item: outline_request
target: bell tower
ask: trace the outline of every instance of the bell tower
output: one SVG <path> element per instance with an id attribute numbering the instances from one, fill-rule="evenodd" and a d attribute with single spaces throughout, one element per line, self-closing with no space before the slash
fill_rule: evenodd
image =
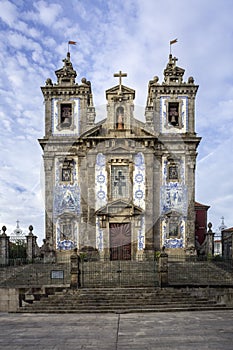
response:
<path id="1" fill-rule="evenodd" d="M 57 82 L 53 83 L 49 77 L 46 81 L 46 85 L 41 88 L 44 97 L 45 111 L 45 136 L 39 142 L 43 150 L 45 177 L 45 202 L 46 238 L 53 249 L 70 249 L 77 246 L 79 235 L 80 216 L 81 208 L 80 199 L 81 195 L 79 170 L 78 166 L 80 159 L 79 147 L 81 134 L 93 127 L 95 119 L 95 109 L 93 105 L 92 96 L 91 83 L 83 77 L 80 84 L 76 83 L 77 74 L 73 67 L 70 57 L 69 51 L 66 58 L 63 61 L 63 67 L 55 71 Z"/>
<path id="2" fill-rule="evenodd" d="M 147 103 L 145 112 L 146 124 L 155 134 L 158 139 L 159 148 L 155 153 L 156 160 L 159 161 L 160 173 L 160 178 L 154 176 L 155 180 L 155 198 L 160 198 L 155 202 L 159 204 L 159 219 L 155 226 L 155 246 L 160 247 L 164 246 L 174 254 L 178 254 L 183 251 L 187 253 L 193 251 L 195 244 L 195 211 L 194 207 L 195 199 L 195 168 L 196 164 L 197 148 L 201 138 L 196 135 L 195 128 L 195 100 L 198 86 L 194 84 L 194 77 L 189 77 L 187 82 L 183 81 L 184 69 L 177 66 L 178 59 L 174 57 L 170 54 L 168 62 L 164 71 L 163 83 L 159 84 L 159 79 L 156 75 L 153 80 L 149 81 Z"/>

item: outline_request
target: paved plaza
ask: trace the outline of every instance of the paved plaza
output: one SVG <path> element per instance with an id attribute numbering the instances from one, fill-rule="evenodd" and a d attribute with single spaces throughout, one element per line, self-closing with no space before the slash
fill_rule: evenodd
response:
<path id="1" fill-rule="evenodd" d="M 187 350 L 191 349 L 200 350 L 208 349 L 229 350 L 233 349 L 233 311 L 209 311 L 207 312 L 186 312 L 117 314 L 12 314 L 0 313 L 0 328 L 1 332 L 0 341 L 0 349 L 19 350 L 23 349 L 34 350 L 114 350 L 157 350 L 161 349 L 166 350 Z"/>

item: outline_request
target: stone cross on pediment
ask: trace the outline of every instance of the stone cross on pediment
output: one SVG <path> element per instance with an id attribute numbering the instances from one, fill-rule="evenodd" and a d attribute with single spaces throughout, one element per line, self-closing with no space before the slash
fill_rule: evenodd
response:
<path id="1" fill-rule="evenodd" d="M 119 77 L 119 91 L 121 94 L 122 90 L 122 77 L 127 77 L 127 73 L 123 73 L 120 69 L 119 73 L 116 73 L 115 72 L 114 77 Z"/>

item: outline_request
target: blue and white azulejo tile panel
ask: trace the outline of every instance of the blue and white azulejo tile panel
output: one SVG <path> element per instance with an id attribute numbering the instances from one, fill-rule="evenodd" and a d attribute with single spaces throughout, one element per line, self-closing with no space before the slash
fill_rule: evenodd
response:
<path id="1" fill-rule="evenodd" d="M 134 204 L 144 210 L 145 210 L 145 163 L 144 156 L 142 152 L 140 152 L 135 155 L 134 159 L 134 163 L 133 182 L 133 198 Z"/>
<path id="2" fill-rule="evenodd" d="M 104 154 L 102 153 L 98 153 L 96 158 L 95 171 L 95 192 L 96 202 L 95 204 L 96 210 L 106 205 L 107 203 L 107 179 L 106 162 L 106 158 Z"/>
<path id="3" fill-rule="evenodd" d="M 96 247 L 99 251 L 103 251 L 104 247 L 104 241 L 103 237 L 104 233 L 103 229 L 101 228 L 99 218 L 96 218 Z"/>
<path id="4" fill-rule="evenodd" d="M 138 229 L 138 251 L 140 251 L 144 249 L 145 247 L 145 219 L 144 215 L 141 215 L 140 220 L 140 225 Z"/>

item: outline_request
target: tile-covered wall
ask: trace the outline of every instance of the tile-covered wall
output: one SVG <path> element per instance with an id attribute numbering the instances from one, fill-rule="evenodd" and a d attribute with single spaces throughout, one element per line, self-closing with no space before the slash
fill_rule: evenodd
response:
<path id="1" fill-rule="evenodd" d="M 73 181 L 70 183 L 63 183 L 60 178 L 62 164 L 60 160 L 56 158 L 55 165 L 55 183 L 54 192 L 53 215 L 53 219 L 55 224 L 56 230 L 56 239 L 57 249 L 65 250 L 72 249 L 78 245 L 78 223 L 81 210 L 80 197 L 81 197 L 79 184 L 78 183 L 78 174 L 77 159 L 73 159 L 72 177 Z M 65 237 L 61 231 L 61 224 L 68 224 L 69 222 L 72 226 L 71 231 L 66 233 Z"/>
<path id="2" fill-rule="evenodd" d="M 142 152 L 138 152 L 134 157 L 134 162 L 133 183 L 133 198 L 134 204 L 144 210 L 145 210 L 145 178 L 146 174 L 145 167 L 145 163 L 144 156 Z"/>
<path id="3" fill-rule="evenodd" d="M 160 200 L 161 206 L 162 244 L 164 246 L 167 248 L 184 248 L 185 226 L 187 214 L 187 187 L 185 183 L 185 161 L 184 157 L 180 158 L 180 159 L 177 163 L 179 167 L 179 181 L 169 181 L 167 172 L 168 170 L 168 159 L 165 157 L 163 157 L 162 162 L 162 185 L 160 189 L 160 193 L 161 197 Z M 179 236 L 170 238 L 168 236 L 168 225 L 169 221 L 167 216 L 172 212 L 179 216 Z"/>
<path id="4" fill-rule="evenodd" d="M 95 171 L 95 183 L 96 201 L 95 205 L 96 211 L 107 204 L 107 179 L 106 162 L 106 158 L 104 154 L 102 153 L 98 153 L 96 158 Z"/>

